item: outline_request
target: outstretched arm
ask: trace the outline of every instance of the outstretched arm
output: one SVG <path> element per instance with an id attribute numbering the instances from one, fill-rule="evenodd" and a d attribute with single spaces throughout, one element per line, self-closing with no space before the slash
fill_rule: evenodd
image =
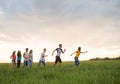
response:
<path id="1" fill-rule="evenodd" d="M 49 56 L 47 55 L 43 56 L 45 57 Z"/>
<path id="2" fill-rule="evenodd" d="M 83 52 L 80 52 L 83 54 L 89 52 L 87 51 Z"/>
<path id="3" fill-rule="evenodd" d="M 76 53 L 76 51 L 71 54 L 69 55 L 71 56 Z"/>
<path id="4" fill-rule="evenodd" d="M 55 51 L 56 51 L 56 49 L 52 52 L 52 56 L 53 56 Z"/>

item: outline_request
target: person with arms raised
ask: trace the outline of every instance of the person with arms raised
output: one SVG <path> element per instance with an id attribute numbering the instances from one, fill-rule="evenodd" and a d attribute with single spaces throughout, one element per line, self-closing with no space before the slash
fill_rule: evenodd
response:
<path id="1" fill-rule="evenodd" d="M 79 59 L 78 59 L 80 55 L 80 54 L 87 53 L 87 51 L 83 52 L 81 52 L 81 47 L 78 47 L 78 50 L 74 52 L 71 54 L 69 55 L 72 56 L 74 54 L 76 54 L 74 58 L 75 59 L 75 63 L 74 66 L 77 67 L 80 63 Z"/>
<path id="2" fill-rule="evenodd" d="M 66 49 L 65 48 L 63 52 L 62 48 L 62 44 L 59 44 L 59 48 L 57 48 L 52 52 L 52 56 L 53 56 L 55 51 L 57 51 L 57 54 L 55 60 L 54 66 L 59 62 L 60 63 L 59 65 L 61 68 L 61 65 L 62 61 L 60 57 L 61 55 L 61 53 L 65 53 Z"/>

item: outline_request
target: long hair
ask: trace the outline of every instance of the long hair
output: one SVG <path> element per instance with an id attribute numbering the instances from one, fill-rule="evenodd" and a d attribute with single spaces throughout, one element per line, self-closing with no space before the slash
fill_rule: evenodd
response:
<path id="1" fill-rule="evenodd" d="M 33 51 L 34 50 L 30 50 L 29 54 L 31 54 Z"/>
<path id="2" fill-rule="evenodd" d="M 17 54 L 17 56 L 21 56 L 21 51 L 19 50 Z"/>
<path id="3" fill-rule="evenodd" d="M 12 55 L 15 55 L 16 51 L 13 51 Z"/>

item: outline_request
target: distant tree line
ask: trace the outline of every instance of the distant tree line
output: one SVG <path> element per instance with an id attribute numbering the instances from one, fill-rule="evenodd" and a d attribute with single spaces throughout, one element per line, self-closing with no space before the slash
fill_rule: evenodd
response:
<path id="1" fill-rule="evenodd" d="M 97 60 L 97 61 L 102 60 L 120 60 L 120 56 L 115 58 L 104 57 L 106 58 L 101 58 L 97 57 L 92 59 L 90 59 L 90 61 Z"/>

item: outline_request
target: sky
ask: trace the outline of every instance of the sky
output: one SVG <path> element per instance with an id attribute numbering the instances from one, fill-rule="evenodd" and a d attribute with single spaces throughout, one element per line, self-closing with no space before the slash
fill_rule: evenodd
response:
<path id="1" fill-rule="evenodd" d="M 10 56 L 14 50 L 19 51 L 17 50 L 21 50 L 22 54 L 27 46 L 29 49 L 33 49 L 34 53 L 34 61 L 37 62 L 39 61 L 40 53 L 42 52 L 43 48 L 47 48 L 47 51 L 48 57 L 46 57 L 46 61 L 54 61 L 55 57 L 55 55 L 52 57 L 51 55 L 52 51 L 58 47 L 58 44 L 62 43 L 63 45 L 63 49 L 66 48 L 66 53 L 64 53 L 61 57 L 63 61 L 72 61 L 74 60 L 74 56 L 70 57 L 70 53 L 75 52 L 80 45 L 82 47 L 82 51 L 88 51 L 88 53 L 84 54 L 81 55 L 79 59 L 82 60 L 86 60 L 97 57 L 103 58 L 104 57 L 116 57 L 120 56 L 120 35 L 119 37 L 120 31 L 120 0 L 0 0 L 0 62 L 11 62 Z"/>

